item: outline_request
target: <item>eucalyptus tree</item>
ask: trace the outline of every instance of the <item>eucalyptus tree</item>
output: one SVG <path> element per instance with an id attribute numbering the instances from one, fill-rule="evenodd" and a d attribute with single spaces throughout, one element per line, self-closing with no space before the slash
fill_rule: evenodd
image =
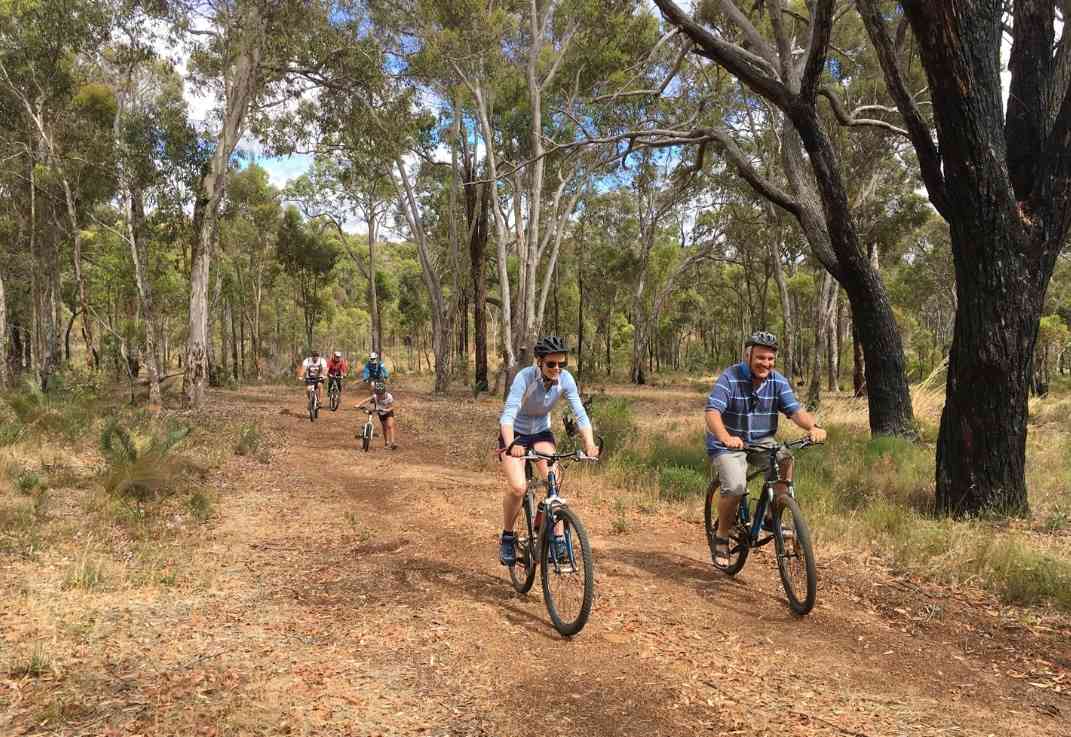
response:
<path id="1" fill-rule="evenodd" d="M 1010 4 L 997 0 L 978 0 L 966 4 L 902 1 L 902 18 L 909 24 L 929 85 L 934 122 L 932 131 L 906 84 L 886 15 L 899 13 L 876 0 L 858 0 L 857 5 L 882 66 L 886 83 L 909 133 L 931 203 L 949 224 L 956 277 L 957 308 L 937 453 L 936 488 L 938 510 L 959 515 L 988 511 L 1026 513 L 1028 506 L 1025 472 L 1027 392 L 1044 297 L 1071 223 L 1071 39 L 1062 30 L 1067 3 L 1024 0 Z M 1008 102 L 1003 104 L 1001 49 L 1004 38 L 1010 39 Z"/>
<path id="2" fill-rule="evenodd" d="M 81 268 L 81 235 L 86 202 L 78 201 L 100 199 L 101 191 L 79 191 L 77 178 L 88 173 L 85 152 L 101 139 L 92 136 L 80 118 L 87 112 L 91 123 L 98 123 L 102 105 L 108 104 L 97 88 L 87 87 L 87 58 L 106 40 L 110 27 L 110 8 L 104 4 L 78 0 L 60 0 L 44 3 L 7 3 L 0 7 L 0 85 L 6 107 L 17 112 L 28 179 L 29 223 L 26 232 L 35 266 L 33 273 L 33 358 L 43 387 L 60 361 L 59 335 L 62 309 L 58 231 L 45 225 L 44 214 L 49 211 L 66 221 L 67 232 L 73 243 L 73 257 L 87 356 L 93 357 L 92 324 L 86 312 L 87 304 Z M 105 184 L 107 177 L 85 177 L 85 185 Z"/>
<path id="3" fill-rule="evenodd" d="M 113 43 L 103 53 L 102 74 L 112 88 L 116 101 L 112 129 L 118 196 L 122 203 L 123 223 L 117 225 L 116 233 L 127 245 L 131 258 L 141 317 L 145 324 L 144 356 L 148 371 L 150 404 L 161 405 L 160 381 L 164 373 L 161 352 L 164 340 L 163 321 L 158 313 L 151 271 L 150 237 L 145 208 L 157 209 L 166 200 L 191 187 L 204 160 L 196 135 L 188 119 L 182 80 L 170 65 L 158 56 L 152 45 L 151 19 L 134 8 L 117 17 Z"/>
<path id="4" fill-rule="evenodd" d="M 254 376 L 259 380 L 263 378 L 262 314 L 266 293 L 274 282 L 280 265 L 275 256 L 275 240 L 282 216 L 280 193 L 269 182 L 267 171 L 256 164 L 252 164 L 231 176 L 222 210 L 220 239 L 243 306 L 241 318 L 249 329 Z M 245 299 L 252 303 L 245 309 Z"/>
<path id="5" fill-rule="evenodd" d="M 902 343 L 883 282 L 861 244 L 840 157 L 817 106 L 819 94 L 829 99 L 844 125 L 874 125 L 896 133 L 903 130 L 881 120 L 858 117 L 859 110 L 847 113 L 834 86 L 825 83 L 835 14 L 833 0 L 817 0 L 808 18 L 788 11 L 785 0 L 775 0 L 756 7 L 750 16 L 730 0 L 723 0 L 702 22 L 686 13 L 672 0 L 654 0 L 668 22 L 684 35 L 690 48 L 739 80 L 749 93 L 758 96 L 784 116 L 783 159 L 790 186 L 787 191 L 756 169 L 722 125 L 681 127 L 679 132 L 658 136 L 659 141 L 695 144 L 713 142 L 756 190 L 798 219 L 817 257 L 845 289 L 863 345 L 866 362 L 871 432 L 913 435 L 911 400 L 907 385 Z M 757 13 L 762 13 L 772 40 L 759 29 Z M 795 54 L 796 46 L 804 45 L 803 54 Z M 806 40 L 801 44 L 796 36 L 804 35 Z"/>
<path id="6" fill-rule="evenodd" d="M 489 5 L 453 0 L 451 2 L 407 2 L 405 33 L 419 45 L 420 53 L 412 60 L 414 72 L 429 80 L 460 86 L 476 121 L 484 157 L 483 176 L 492 183 L 491 213 L 494 229 L 502 331 L 503 370 L 509 375 L 530 358 L 530 349 L 543 320 L 562 239 L 577 201 L 597 162 L 558 150 L 562 141 L 575 139 L 578 122 L 589 113 L 580 109 L 583 101 L 602 80 L 617 69 L 624 48 L 645 43 L 654 29 L 647 16 L 633 13 L 635 2 L 585 3 L 518 1 Z M 514 279 L 507 267 L 513 255 L 520 266 Z"/>
<path id="7" fill-rule="evenodd" d="M 322 29 L 329 27 L 334 3 L 299 0 L 177 0 L 166 7 L 177 29 L 189 40 L 191 81 L 216 96 L 219 127 L 211 135 L 211 153 L 200 175 L 194 208 L 195 237 L 191 255 L 189 326 L 184 366 L 183 397 L 187 406 L 200 407 L 209 371 L 210 338 L 208 320 L 212 252 L 219 213 L 232 156 L 241 137 L 248 129 L 250 112 L 269 109 L 293 98 L 291 63 L 296 58 L 306 58 L 313 49 L 322 50 L 318 43 Z"/>
<path id="8" fill-rule="evenodd" d="M 333 270 L 339 256 L 339 249 L 324 233 L 306 225 L 296 207 L 288 207 L 278 227 L 276 239 L 276 257 L 290 276 L 294 285 L 297 304 L 301 307 L 304 320 L 306 349 L 313 348 L 313 333 L 325 307 L 324 282 Z"/>

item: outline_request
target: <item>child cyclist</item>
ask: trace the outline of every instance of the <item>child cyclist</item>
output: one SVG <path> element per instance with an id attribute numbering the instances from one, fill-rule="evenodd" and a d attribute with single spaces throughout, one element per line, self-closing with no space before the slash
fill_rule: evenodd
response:
<path id="1" fill-rule="evenodd" d="M 502 565 L 513 565 L 516 560 L 514 525 L 522 504 L 526 486 L 523 457 L 529 447 L 547 454 L 555 451 L 555 438 L 550 429 L 549 413 L 563 396 L 569 401 L 575 415 L 585 454 L 596 458 L 599 450 L 594 440 L 592 427 L 580 397 L 576 381 L 566 369 L 568 348 L 564 340 L 556 335 L 539 338 L 534 347 L 536 364 L 519 371 L 514 380 L 500 418 L 499 451 L 508 485 L 503 501 L 503 522 L 499 558 Z M 548 471 L 546 462 L 538 462 L 539 472 L 545 479 Z"/>
<path id="2" fill-rule="evenodd" d="M 392 394 L 386 391 L 386 385 L 381 381 L 376 381 L 373 385 L 373 395 L 357 406 L 358 409 L 375 412 L 379 417 L 383 431 L 385 447 L 394 450 L 398 447 L 395 441 L 395 415 L 396 401 Z"/>

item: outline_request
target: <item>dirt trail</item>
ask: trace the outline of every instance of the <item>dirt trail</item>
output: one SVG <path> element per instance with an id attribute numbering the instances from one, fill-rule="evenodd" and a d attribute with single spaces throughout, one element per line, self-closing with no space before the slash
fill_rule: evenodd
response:
<path id="1" fill-rule="evenodd" d="M 612 535 L 609 513 L 574 500 L 593 538 L 598 593 L 591 621 L 579 637 L 565 641 L 551 628 L 537 585 L 528 596 L 516 596 L 495 557 L 501 483 L 485 462 L 495 426 L 496 403 L 434 398 L 401 389 L 400 450 L 360 453 L 352 434 L 364 417 L 350 410 L 324 414 L 314 425 L 301 415 L 300 394 L 272 389 L 245 390 L 235 410 L 258 418 L 275 441 L 270 465 L 236 457 L 221 470 L 221 518 L 196 554 L 203 585 L 98 610 L 102 637 L 122 640 L 122 655 L 100 672 L 81 672 L 101 718 L 83 734 L 562 735 L 1064 735 L 1071 734 L 1071 643 L 1065 633 L 1018 624 L 988 600 L 890 578 L 859 561 L 826 561 L 820 568 L 819 607 L 799 620 L 788 612 L 769 553 L 756 554 L 736 580 L 715 573 L 705 552 L 701 527 L 674 518 L 653 516 L 630 534 Z M 23 722 L 22 734 L 39 733 Z"/>

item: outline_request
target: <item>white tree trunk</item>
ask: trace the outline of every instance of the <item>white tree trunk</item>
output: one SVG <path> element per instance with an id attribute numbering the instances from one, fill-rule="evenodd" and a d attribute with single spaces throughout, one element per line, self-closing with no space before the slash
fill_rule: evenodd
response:
<path id="1" fill-rule="evenodd" d="M 245 6 L 242 33 L 237 55 L 227 75 L 224 119 L 215 150 L 200 184 L 196 236 L 192 247 L 189 325 L 183 383 L 184 404 L 192 409 L 202 406 L 208 375 L 208 354 L 210 338 L 208 331 L 208 290 L 213 241 L 230 158 L 244 129 L 245 118 L 255 93 L 264 36 L 258 7 L 253 2 Z"/>
<path id="2" fill-rule="evenodd" d="M 443 293 L 440 278 L 431 261 L 427 237 L 422 225 L 416 200 L 403 163 L 399 157 L 395 162 L 402 185 L 399 195 L 400 203 L 410 229 L 416 240 L 423 278 L 432 302 L 432 340 L 435 359 L 435 393 L 445 393 L 448 388 L 450 375 L 449 366 L 452 344 L 450 338 L 450 312 Z"/>

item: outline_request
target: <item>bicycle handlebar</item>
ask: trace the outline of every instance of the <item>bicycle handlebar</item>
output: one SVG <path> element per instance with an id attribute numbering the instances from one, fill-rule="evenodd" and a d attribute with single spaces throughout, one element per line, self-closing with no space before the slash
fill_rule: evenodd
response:
<path id="1" fill-rule="evenodd" d="M 808 436 L 805 436 L 796 440 L 786 442 L 771 446 L 746 443 L 741 450 L 748 452 L 775 452 L 783 448 L 793 450 L 797 450 L 815 445 L 824 444 L 815 442 Z"/>
<path id="2" fill-rule="evenodd" d="M 567 453 L 554 453 L 548 454 L 537 451 L 531 448 L 527 448 L 524 456 L 517 457 L 510 455 L 510 452 L 519 440 L 515 438 L 503 452 L 505 455 L 518 458 L 519 460 L 538 461 L 542 460 L 554 463 L 563 460 L 572 460 L 577 461 L 586 460 L 596 462 L 600 459 L 596 456 L 589 456 L 580 449 Z M 600 436 L 596 438 L 596 446 L 598 447 L 600 456 L 602 452 L 604 444 L 604 439 Z"/>

